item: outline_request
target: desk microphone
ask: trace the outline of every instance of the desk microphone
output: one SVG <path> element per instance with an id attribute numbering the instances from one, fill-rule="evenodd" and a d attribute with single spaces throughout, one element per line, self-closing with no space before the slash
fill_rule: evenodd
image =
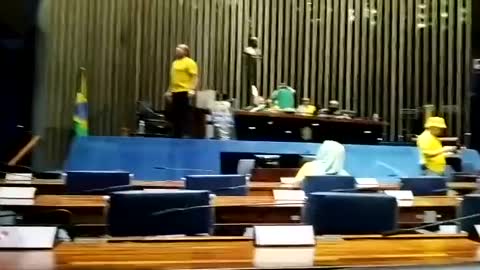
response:
<path id="1" fill-rule="evenodd" d="M 13 213 L 5 214 L 0 214 L 0 218 L 12 217 L 16 217 L 18 216 L 17 214 L 12 212 Z"/>
<path id="2" fill-rule="evenodd" d="M 359 190 L 358 188 L 353 188 L 349 189 L 335 189 L 328 191 L 331 192 L 347 192 L 345 193 L 350 192 L 355 192 Z"/>
<path id="3" fill-rule="evenodd" d="M 103 188 L 92 189 L 79 192 L 76 194 L 85 194 L 104 193 L 108 193 L 124 191 L 143 190 L 143 187 L 134 185 L 120 185 L 118 186 L 114 186 Z"/>
<path id="4" fill-rule="evenodd" d="M 447 188 L 441 188 L 443 189 L 438 189 L 432 190 L 432 193 L 441 193 L 449 191 L 449 189 Z"/>
<path id="5" fill-rule="evenodd" d="M 198 172 L 202 172 L 215 173 L 215 171 L 213 170 L 204 169 L 188 168 L 175 168 L 160 166 L 156 166 L 158 167 L 154 167 L 154 169 L 161 170 L 178 171 L 185 171 Z"/>
<path id="6" fill-rule="evenodd" d="M 239 185 L 239 186 L 223 187 L 215 189 L 213 189 L 209 190 L 213 193 L 215 193 L 217 191 L 221 191 L 234 190 L 239 189 L 246 188 L 250 187 L 247 185 Z"/>
<path id="7" fill-rule="evenodd" d="M 281 205 L 288 206 L 302 206 L 305 204 L 302 202 L 297 202 L 294 201 L 290 202 L 282 202 L 264 203 L 242 204 L 238 204 L 216 205 L 203 205 L 181 208 L 172 208 L 159 211 L 151 213 L 151 216 L 160 216 L 166 214 L 177 212 L 181 212 L 199 209 L 209 208 L 213 208 L 226 206 L 231 207 L 236 207 L 263 206 L 283 206 Z"/>
<path id="8" fill-rule="evenodd" d="M 393 174 L 387 176 L 394 177 L 400 177 L 402 175 L 406 175 L 403 172 L 389 165 L 388 164 L 378 160 L 376 162 L 377 165 L 381 165 L 380 166 L 390 170 Z"/>
<path id="9" fill-rule="evenodd" d="M 397 235 L 406 232 L 414 232 L 418 230 L 424 229 L 448 223 L 456 223 L 459 221 L 467 220 L 470 219 L 480 217 L 480 213 L 476 213 L 478 214 L 474 214 L 461 217 L 453 219 L 437 222 L 424 225 L 412 228 L 394 230 L 381 233 L 382 236 L 385 237 Z"/>

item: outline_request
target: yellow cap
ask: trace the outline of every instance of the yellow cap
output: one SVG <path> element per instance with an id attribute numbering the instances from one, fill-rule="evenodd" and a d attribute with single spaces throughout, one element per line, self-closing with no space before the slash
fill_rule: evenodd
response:
<path id="1" fill-rule="evenodd" d="M 445 121 L 445 119 L 441 117 L 429 117 L 426 122 L 425 124 L 425 128 L 435 127 L 440 128 L 447 128 Z"/>

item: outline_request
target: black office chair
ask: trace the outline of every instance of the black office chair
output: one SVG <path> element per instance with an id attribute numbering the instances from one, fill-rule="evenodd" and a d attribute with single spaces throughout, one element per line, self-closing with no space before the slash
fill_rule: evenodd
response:
<path id="1" fill-rule="evenodd" d="M 325 175 L 323 176 L 308 176 L 304 178 L 303 185 L 303 189 L 307 197 L 310 193 L 317 192 L 354 192 L 356 185 L 355 178 L 351 176 L 326 175 Z"/>
<path id="2" fill-rule="evenodd" d="M 171 126 L 165 115 L 161 112 L 154 110 L 151 103 L 146 101 L 137 101 L 137 124 L 139 121 L 143 121 L 145 125 L 144 136 L 156 136 L 160 137 L 167 136 L 171 135 L 172 131 Z"/>
<path id="3" fill-rule="evenodd" d="M 138 236 L 161 235 L 175 235 L 179 234 L 186 235 L 211 234 L 213 226 L 213 212 L 210 206 L 210 193 L 207 191 L 167 191 L 147 192 L 131 191 L 129 192 L 119 192 L 111 194 L 110 201 L 110 206 L 108 214 L 108 230 L 111 236 Z"/>
<path id="4" fill-rule="evenodd" d="M 221 196 L 246 196 L 248 193 L 248 188 L 245 175 L 192 175 L 186 177 L 185 189 L 190 190 L 208 190 L 216 195 Z"/>
<path id="5" fill-rule="evenodd" d="M 131 177 L 130 173 L 122 171 L 68 171 L 66 174 L 66 188 L 68 194 L 99 195 L 103 195 L 118 191 L 138 190 L 141 187 L 131 186 L 130 183 Z"/>
<path id="6" fill-rule="evenodd" d="M 459 210 L 459 217 L 463 217 L 472 215 L 480 213 L 480 194 L 469 194 L 464 196 Z M 478 235 L 474 226 L 476 225 L 480 225 L 480 217 L 471 217 L 473 218 L 466 219 L 460 222 L 461 230 L 467 232 L 470 238 L 479 239 L 480 236 Z"/>
<path id="7" fill-rule="evenodd" d="M 411 190 L 414 196 L 429 196 L 442 195 L 446 195 L 447 191 L 446 179 L 444 177 L 430 176 L 424 176 L 420 177 L 405 177 L 401 178 L 401 190 Z"/>
<path id="8" fill-rule="evenodd" d="M 331 234 L 349 235 L 364 234 L 377 234 L 385 232 L 392 231 L 396 229 L 398 213 L 397 202 L 394 197 L 381 194 L 341 193 L 326 192 L 324 193 L 313 193 L 308 197 L 305 209 L 304 218 L 305 223 L 313 225 L 314 229 L 316 235 Z"/>

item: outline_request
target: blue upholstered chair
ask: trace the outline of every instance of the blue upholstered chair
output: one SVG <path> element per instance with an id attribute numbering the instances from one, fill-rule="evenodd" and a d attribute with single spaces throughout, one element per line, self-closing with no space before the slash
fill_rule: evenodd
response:
<path id="1" fill-rule="evenodd" d="M 396 229 L 398 211 L 396 198 L 381 194 L 344 193 L 324 192 L 313 193 L 308 197 L 303 219 L 308 224 L 312 224 L 316 235 L 329 234 L 378 234 Z"/>
<path id="2" fill-rule="evenodd" d="M 139 187 L 130 186 L 131 175 L 127 172 L 121 171 L 70 171 L 66 173 L 66 188 L 68 194 L 84 194 L 95 195 L 108 194 L 117 191 L 122 191 L 139 189 Z"/>
<path id="3" fill-rule="evenodd" d="M 427 196 L 442 195 L 446 195 L 447 191 L 446 179 L 444 177 L 430 176 L 424 176 L 420 177 L 409 177 L 401 178 L 401 190 L 411 190 L 414 196 Z"/>
<path id="4" fill-rule="evenodd" d="M 187 235 L 210 234 L 213 227 L 213 212 L 210 206 L 210 193 L 207 191 L 163 191 L 159 190 L 154 192 L 134 191 L 112 193 L 110 197 L 110 206 L 108 214 L 108 230 L 111 236 L 138 236 L 161 235 L 176 235 L 178 234 Z"/>
<path id="5" fill-rule="evenodd" d="M 323 175 L 325 176 L 308 176 L 304 179 L 303 184 L 303 189 L 306 195 L 315 192 L 354 192 L 356 184 L 354 177 L 350 176 Z"/>
<path id="6" fill-rule="evenodd" d="M 219 196 L 246 196 L 248 193 L 248 188 L 246 179 L 246 175 L 192 175 L 186 177 L 186 181 L 185 188 L 188 190 L 208 190 L 213 193 Z"/>
<path id="7" fill-rule="evenodd" d="M 463 217 L 480 213 L 480 194 L 469 194 L 464 196 L 462 202 L 461 206 L 459 210 L 459 217 Z M 460 222 L 461 226 L 461 230 L 466 231 L 469 235 L 475 237 L 473 238 L 477 238 L 480 236 L 476 232 L 474 225 L 480 225 L 480 217 L 475 217 L 464 220 Z"/>

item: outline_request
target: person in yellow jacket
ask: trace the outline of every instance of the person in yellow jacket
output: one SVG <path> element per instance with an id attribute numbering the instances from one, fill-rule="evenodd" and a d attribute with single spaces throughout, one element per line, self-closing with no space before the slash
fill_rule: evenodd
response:
<path id="1" fill-rule="evenodd" d="M 450 146 L 443 147 L 439 138 L 447 127 L 444 118 L 438 117 L 429 117 L 425 124 L 425 130 L 417 139 L 417 147 L 419 151 L 421 165 L 427 175 L 444 175 L 446 168 L 446 153 L 454 152 L 457 147 L 448 147 Z"/>
<path id="2" fill-rule="evenodd" d="M 188 46 L 184 44 L 181 44 L 176 47 L 176 60 L 172 63 L 170 79 L 170 87 L 168 95 L 170 96 L 171 105 L 170 112 L 170 116 L 173 128 L 173 136 L 179 138 L 187 136 L 188 130 L 190 123 L 191 106 L 190 105 L 190 97 L 194 95 L 197 88 L 198 80 L 198 67 L 196 62 L 190 58 L 190 51 Z"/>

